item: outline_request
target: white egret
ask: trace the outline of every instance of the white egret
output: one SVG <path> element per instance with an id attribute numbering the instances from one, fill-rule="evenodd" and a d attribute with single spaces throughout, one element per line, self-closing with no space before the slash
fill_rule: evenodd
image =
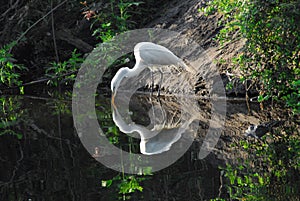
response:
<path id="1" fill-rule="evenodd" d="M 136 61 L 135 66 L 131 69 L 124 67 L 119 70 L 113 78 L 111 82 L 112 98 L 112 102 L 114 105 L 114 97 L 119 86 L 124 77 L 133 77 L 139 75 L 144 69 L 149 68 L 151 72 L 158 70 L 161 74 L 161 78 L 160 82 L 162 82 L 162 73 L 159 68 L 164 65 L 174 65 L 181 68 L 186 71 L 193 73 L 196 71 L 191 67 L 188 66 L 179 58 L 168 49 L 160 45 L 155 44 L 150 42 L 139 42 L 134 48 L 134 54 Z"/>
<path id="2" fill-rule="evenodd" d="M 124 104 L 117 105 L 122 108 L 115 107 L 115 97 L 118 90 L 123 79 L 138 76 L 144 69 L 149 69 L 151 73 L 151 77 L 153 82 L 153 71 L 159 71 L 161 74 L 160 87 L 163 79 L 161 69 L 163 67 L 177 68 L 180 71 L 186 71 L 195 74 L 196 71 L 192 68 L 186 65 L 184 62 L 168 49 L 160 45 L 149 42 L 140 42 L 134 48 L 134 54 L 136 61 L 135 66 L 131 69 L 127 67 L 124 67 L 118 70 L 118 71 L 111 81 L 113 116 L 113 120 L 120 130 L 125 133 L 130 133 L 137 132 L 140 136 L 141 141 L 140 144 L 140 150 L 142 154 L 149 155 L 162 153 L 169 150 L 174 143 L 180 139 L 186 128 L 193 120 L 185 122 L 181 127 L 176 126 L 174 127 L 170 127 L 166 126 L 162 118 L 159 126 L 153 122 L 154 126 L 152 129 L 136 124 L 132 121 L 128 122 L 124 121 L 125 117 L 120 114 L 119 109 L 127 108 L 128 104 Z M 127 98 L 130 99 L 131 92 L 123 94 L 122 100 Z"/>

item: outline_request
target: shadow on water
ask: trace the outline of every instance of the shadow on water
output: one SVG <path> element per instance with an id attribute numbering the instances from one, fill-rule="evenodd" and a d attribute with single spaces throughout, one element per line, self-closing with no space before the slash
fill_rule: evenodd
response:
<path id="1" fill-rule="evenodd" d="M 188 200 L 208 200 L 220 197 L 226 199 L 233 194 L 229 191 L 237 191 L 233 184 L 237 183 L 236 187 L 242 188 L 252 183 L 243 181 L 244 177 L 235 174 L 234 165 L 241 163 L 246 164 L 238 153 L 228 151 L 229 144 L 237 141 L 233 136 L 228 134 L 228 130 L 240 134 L 243 130 L 238 127 L 227 128 L 211 154 L 203 160 L 199 160 L 199 153 L 208 125 L 203 119 L 198 122 L 198 130 L 193 137 L 194 141 L 185 154 L 174 163 L 165 169 L 152 173 L 150 168 L 139 175 L 130 175 L 114 171 L 97 162 L 94 158 L 111 156 L 104 147 L 95 147 L 95 152 L 92 157 L 82 145 L 74 128 L 71 110 L 71 101 L 34 97 L 26 97 L 9 96 L 1 97 L 0 148 L 0 200 L 100 200 L 162 200 L 166 201 L 171 200 L 183 201 Z M 181 123 L 179 118 L 181 111 L 172 97 L 157 99 L 141 95 L 135 95 L 129 105 L 131 112 L 132 121 L 136 123 L 152 129 L 157 122 L 162 120 L 162 116 L 167 117 L 164 126 L 170 127 Z M 125 151 L 129 151 L 133 153 L 140 153 L 140 140 L 132 136 L 123 134 L 114 123 L 112 113 L 110 98 L 98 96 L 96 103 L 98 121 L 104 133 L 111 143 Z M 227 109 L 231 115 L 242 111 L 246 114 L 247 108 L 246 103 L 236 102 L 229 105 Z M 295 184 L 287 182 L 282 182 L 285 193 L 289 188 L 291 194 L 297 194 Z M 210 105 L 205 101 L 197 101 L 198 105 L 205 106 L 202 110 L 208 118 L 210 114 Z M 155 112 L 157 118 L 151 118 L 150 108 L 158 109 L 162 107 L 168 112 L 162 115 L 161 110 Z M 170 149 L 180 147 L 180 140 L 171 143 Z M 201 111 L 190 105 L 186 105 L 186 111 Z M 256 177 L 262 186 L 268 183 L 263 178 Z M 264 171 L 271 171 L 272 165 Z M 255 174 L 245 170 L 242 174 L 250 173 Z M 268 187 L 264 194 L 269 195 Z M 288 177 L 281 177 L 282 181 Z M 221 171 L 218 166 L 224 167 Z M 295 170 L 294 174 L 300 173 Z M 263 192 L 257 190 L 258 194 Z"/>

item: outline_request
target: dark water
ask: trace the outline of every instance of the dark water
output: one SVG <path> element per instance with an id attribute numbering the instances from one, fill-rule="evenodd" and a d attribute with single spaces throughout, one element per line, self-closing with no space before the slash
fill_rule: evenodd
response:
<path id="1" fill-rule="evenodd" d="M 203 160 L 198 159 L 199 146 L 197 142 L 193 143 L 187 152 L 171 166 L 157 172 L 140 175 L 128 175 L 110 169 L 95 160 L 84 148 L 74 128 L 70 100 L 64 100 L 36 97 L 1 97 L 0 155 L 0 200 L 22 200 L 26 201 L 59 200 L 135 200 L 188 201 L 208 200 L 218 197 L 228 199 L 229 195 L 224 183 L 225 179 L 218 167 L 227 163 L 211 154 Z M 116 146 L 121 146 L 125 150 L 129 148 L 134 152 L 139 152 L 137 140 L 119 135 L 114 135 L 116 129 L 112 121 L 110 99 L 102 97 L 96 104 L 98 118 L 102 129 Z M 100 149 L 99 154 L 103 155 L 107 154 Z M 294 201 L 298 196 L 293 196 Z M 295 188 L 291 189 L 295 194 Z"/>

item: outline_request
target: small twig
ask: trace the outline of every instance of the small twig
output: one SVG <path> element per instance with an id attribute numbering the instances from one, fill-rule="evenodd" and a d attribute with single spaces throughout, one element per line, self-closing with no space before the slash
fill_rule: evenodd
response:
<path id="1" fill-rule="evenodd" d="M 53 12 L 51 14 L 51 18 L 52 32 L 54 47 L 56 59 L 57 64 L 59 62 L 59 58 L 58 53 L 56 40 L 55 33 L 54 21 L 54 17 Z M 53 7 L 53 0 L 51 0 L 51 10 Z"/>
<path id="2" fill-rule="evenodd" d="M 224 175 L 223 169 L 220 173 L 220 178 L 219 176 L 220 180 L 220 183 L 219 192 L 218 196 L 221 197 L 223 185 L 223 173 Z"/>
<path id="3" fill-rule="evenodd" d="M 16 7 L 17 7 L 18 4 L 20 0 L 17 0 L 10 8 L 3 13 L 2 12 L 1 18 L 4 18 L 7 14 L 8 13 Z"/>
<path id="4" fill-rule="evenodd" d="M 37 96 L 29 95 L 22 95 L 22 97 L 29 99 L 37 100 L 50 101 L 58 101 L 62 102 L 69 103 L 72 101 L 67 99 L 54 98 L 50 98 Z"/>
<path id="5" fill-rule="evenodd" d="M 24 156 L 21 144 L 22 143 L 18 142 L 20 155 L 19 159 L 16 161 L 16 165 L 15 166 L 11 177 L 9 182 L 6 183 L 10 183 L 9 184 L 13 182 L 16 175 L 16 173 L 18 169 L 19 165 L 20 167 L 20 162 L 23 160 Z"/>
<path id="6" fill-rule="evenodd" d="M 28 125 L 29 127 L 40 134 L 42 134 L 49 138 L 54 140 L 58 140 L 66 143 L 70 145 L 71 145 L 70 141 L 69 139 L 65 139 L 61 137 L 52 136 L 52 135 L 48 133 L 43 129 L 39 128 L 36 124 L 32 123 L 29 125 Z"/>
<path id="7" fill-rule="evenodd" d="M 59 76 L 57 76 L 50 78 L 46 78 L 38 80 L 33 81 L 19 85 L 17 86 L 4 88 L 0 88 L 0 90 L 9 90 L 16 89 L 22 87 L 31 85 L 36 84 L 37 84 L 49 81 L 49 80 L 53 80 L 59 78 L 67 76 L 77 72 L 78 71 L 73 71 Z"/>
<path id="8" fill-rule="evenodd" d="M 251 112 L 249 101 L 248 91 L 250 88 L 249 86 L 248 88 L 247 79 L 245 82 L 245 86 L 246 94 L 245 95 L 247 108 L 248 110 L 248 114 L 252 113 Z"/>

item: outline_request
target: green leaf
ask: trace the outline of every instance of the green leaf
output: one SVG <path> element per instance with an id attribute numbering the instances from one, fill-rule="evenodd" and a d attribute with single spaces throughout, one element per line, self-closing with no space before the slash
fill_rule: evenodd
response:
<path id="1" fill-rule="evenodd" d="M 102 187 L 110 187 L 112 184 L 112 180 L 102 180 L 101 185 L 102 183 Z"/>
<path id="2" fill-rule="evenodd" d="M 23 138 L 23 135 L 19 133 L 16 133 L 16 135 L 19 140 Z"/>

